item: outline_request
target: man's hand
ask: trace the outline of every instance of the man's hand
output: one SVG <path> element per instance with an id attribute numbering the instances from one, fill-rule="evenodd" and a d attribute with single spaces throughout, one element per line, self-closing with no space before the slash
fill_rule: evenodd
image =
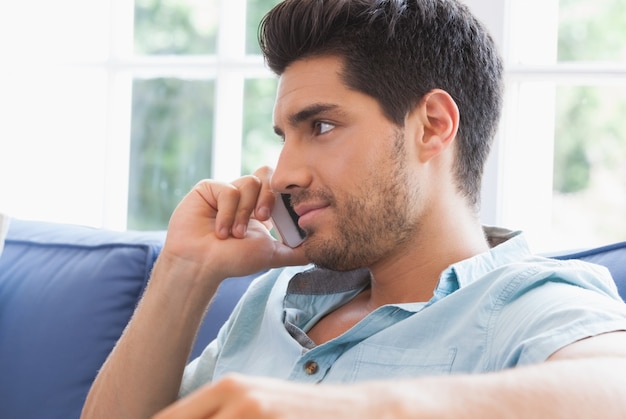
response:
<path id="1" fill-rule="evenodd" d="M 220 281 L 228 277 L 248 275 L 269 268 L 304 264 L 308 263 L 301 248 L 292 249 L 273 238 L 269 232 L 271 227 L 270 212 L 275 199 L 269 185 L 272 170 L 266 167 L 260 169 L 253 175 L 243 177 L 229 184 L 210 180 L 201 181 L 188 193 L 175 210 L 171 218 L 166 241 L 162 252 L 163 257 L 174 258 L 177 262 L 197 265 L 200 274 L 198 279 L 206 278 L 213 281 Z"/>
<path id="2" fill-rule="evenodd" d="M 308 263 L 302 249 L 291 249 L 273 238 L 269 232 L 269 219 L 274 197 L 268 185 L 272 170 L 264 167 L 252 176 L 243 177 L 230 184 L 207 180 L 197 184 L 178 205 L 171 218 L 166 240 L 141 301 L 131 321 L 98 375 L 87 398 L 83 412 L 83 418 L 148 417 L 174 401 L 177 395 L 183 370 L 192 348 L 192 344 L 209 302 L 214 295 L 221 281 L 228 277 L 248 275 L 268 268 Z"/>
<path id="3" fill-rule="evenodd" d="M 257 418 L 293 419 L 344 418 L 378 419 L 385 416 L 373 406 L 373 399 L 367 385 L 320 385 L 297 383 L 274 379 L 253 377 L 232 374 L 213 384 L 202 387 L 187 397 L 176 402 L 156 415 L 153 419 L 166 419 L 183 418 L 187 419 L 214 418 L 226 419 Z"/>

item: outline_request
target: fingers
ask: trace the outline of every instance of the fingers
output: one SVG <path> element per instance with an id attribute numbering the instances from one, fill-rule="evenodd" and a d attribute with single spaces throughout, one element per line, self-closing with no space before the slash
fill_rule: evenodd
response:
<path id="1" fill-rule="evenodd" d="M 261 188 L 259 192 L 255 213 L 255 218 L 261 221 L 265 221 L 269 220 L 272 206 L 273 207 L 275 196 L 271 189 L 270 183 L 270 179 L 274 171 L 269 167 L 265 166 L 257 170 L 254 174 L 261 182 Z"/>
<path id="2" fill-rule="evenodd" d="M 216 192 L 215 197 L 217 203 L 216 226 L 215 234 L 221 239 L 225 239 L 231 236 L 241 239 L 245 236 L 250 218 L 254 218 L 262 222 L 268 220 L 270 216 L 270 209 L 274 201 L 274 196 L 270 189 L 269 182 L 272 171 L 268 166 L 256 171 L 254 175 L 245 176 L 238 179 L 229 185 L 225 185 Z"/>
<path id="3" fill-rule="evenodd" d="M 197 419 L 208 418 L 212 416 L 216 413 L 218 399 L 217 401 L 211 394 L 212 386 L 205 386 L 188 396 L 173 403 L 153 417 L 153 419 L 172 419 L 176 418 Z"/>
<path id="4" fill-rule="evenodd" d="M 232 375 L 217 382 L 204 385 L 187 396 L 178 400 L 161 411 L 156 415 L 152 419 L 172 419 L 176 418 L 195 419 L 203 419 L 213 417 L 219 413 L 224 407 L 237 402 L 245 392 L 246 386 L 243 381 L 236 375 Z"/>
<path id="5" fill-rule="evenodd" d="M 216 223 L 216 235 L 221 239 L 226 239 L 231 235 L 238 238 L 243 238 L 246 232 L 248 223 L 255 208 L 260 188 L 260 180 L 253 176 L 246 176 L 220 189 L 216 195 L 217 206 Z"/>

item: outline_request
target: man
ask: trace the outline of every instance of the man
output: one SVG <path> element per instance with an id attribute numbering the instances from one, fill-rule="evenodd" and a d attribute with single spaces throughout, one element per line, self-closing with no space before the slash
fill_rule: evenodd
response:
<path id="1" fill-rule="evenodd" d="M 286 0 L 274 8 L 262 23 L 260 42 L 268 64 L 280 77 L 274 113 L 275 130 L 285 143 L 274 173 L 268 167 L 228 184 L 203 180 L 184 198 L 172 216 L 166 241 L 143 298 L 128 327 L 94 383 L 84 410 L 84 417 L 147 417 L 180 398 L 157 417 L 253 417 L 546 417 L 621 417 L 626 409 L 626 309 L 606 271 L 592 265 L 531 257 L 521 235 L 490 228 L 486 237 L 477 217 L 481 173 L 500 112 L 502 66 L 489 36 L 463 5 L 451 0 Z M 190 365 L 184 368 L 196 332 L 208 304 L 222 279 L 284 266 L 300 266 L 273 270 L 252 285 L 215 341 Z M 291 249 L 270 237 L 268 221 L 276 193 L 289 194 L 307 238 L 299 248 Z"/>

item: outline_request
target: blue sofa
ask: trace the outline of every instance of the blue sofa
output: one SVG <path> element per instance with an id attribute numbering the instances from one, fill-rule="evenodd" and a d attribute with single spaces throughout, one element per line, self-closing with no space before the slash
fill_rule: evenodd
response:
<path id="1" fill-rule="evenodd" d="M 98 370 L 127 323 L 141 294 L 164 239 L 164 232 L 116 232 L 77 226 L 13 219 L 10 224 L 4 250 L 0 258 L 0 418 L 9 419 L 34 418 L 77 418 L 88 390 Z M 195 357 L 214 336 L 254 276 L 227 279 L 220 288 L 201 330 L 191 356 Z M 581 252 L 556 255 L 560 259 L 578 258 L 605 265 L 611 270 L 618 285 L 622 298 L 626 298 L 626 242 Z"/>

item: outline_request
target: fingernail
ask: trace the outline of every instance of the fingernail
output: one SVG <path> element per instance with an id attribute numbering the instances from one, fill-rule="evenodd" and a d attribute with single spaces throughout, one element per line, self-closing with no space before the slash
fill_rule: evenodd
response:
<path id="1" fill-rule="evenodd" d="M 224 227 L 222 227 L 219 231 L 219 236 L 222 238 L 227 238 L 229 236 L 229 232 L 228 228 Z"/>
<path id="2" fill-rule="evenodd" d="M 257 217 L 262 220 L 265 220 L 269 218 L 270 216 L 270 211 L 268 207 L 263 206 L 263 207 L 258 208 L 257 213 Z"/>

